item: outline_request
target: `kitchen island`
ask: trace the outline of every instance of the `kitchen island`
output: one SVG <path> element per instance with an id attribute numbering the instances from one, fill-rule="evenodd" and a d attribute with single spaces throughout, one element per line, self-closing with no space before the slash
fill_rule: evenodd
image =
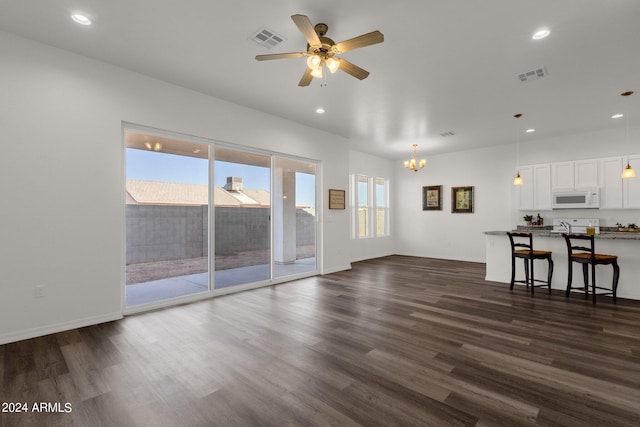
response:
<path id="1" fill-rule="evenodd" d="M 640 300 L 640 232 L 616 232 L 606 231 L 595 235 L 595 252 L 618 256 L 618 263 L 620 267 L 620 278 L 617 291 L 618 298 L 624 298 Z M 511 276 L 511 250 L 507 231 L 486 231 L 486 280 L 509 284 Z M 562 233 L 558 233 L 547 229 L 541 230 L 518 229 L 517 232 L 532 232 L 534 249 L 539 250 L 548 250 L 553 252 L 554 268 L 552 283 L 552 289 L 565 290 L 567 285 L 568 263 L 567 247 Z M 610 286 L 612 278 L 612 268 L 608 266 L 596 266 L 597 283 L 606 287 Z M 546 278 L 547 270 L 547 262 L 536 261 L 535 268 L 535 277 L 541 279 Z M 583 282 L 581 268 L 574 265 L 573 286 L 580 286 Z M 522 260 L 516 260 L 516 279 L 524 277 L 523 264 Z M 583 298 L 581 294 L 576 293 L 572 298 Z M 535 292 L 546 292 L 546 289 L 540 288 Z M 520 287 L 524 284 L 515 284 Z"/>

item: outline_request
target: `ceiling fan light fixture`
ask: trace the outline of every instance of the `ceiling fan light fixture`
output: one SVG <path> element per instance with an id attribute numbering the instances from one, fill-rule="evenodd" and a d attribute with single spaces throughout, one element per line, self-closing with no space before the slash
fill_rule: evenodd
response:
<path id="1" fill-rule="evenodd" d="M 327 66 L 327 67 L 332 74 L 336 72 L 339 69 L 340 63 L 339 59 L 331 57 L 328 57 L 325 62 Z"/>
<path id="2" fill-rule="evenodd" d="M 307 64 L 310 69 L 315 69 L 319 66 L 320 66 L 322 61 L 319 55 L 312 55 L 307 58 Z"/>
<path id="3" fill-rule="evenodd" d="M 321 65 L 315 68 L 311 71 L 311 75 L 316 78 L 322 78 L 323 74 L 322 73 L 322 67 Z"/>

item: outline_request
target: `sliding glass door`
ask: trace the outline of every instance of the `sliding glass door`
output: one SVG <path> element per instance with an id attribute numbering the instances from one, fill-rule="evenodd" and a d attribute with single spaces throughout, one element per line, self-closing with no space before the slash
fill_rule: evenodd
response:
<path id="1" fill-rule="evenodd" d="M 127 130 L 125 134 L 126 156 L 126 202 L 125 211 L 126 233 L 126 247 L 125 294 L 126 308 L 208 291 L 209 287 L 208 251 L 209 241 L 208 213 L 209 199 L 209 145 Z"/>
<path id="2" fill-rule="evenodd" d="M 215 248 L 214 265 L 215 273 L 213 286 L 217 289 L 269 280 L 271 276 L 270 267 L 271 252 L 270 243 L 271 230 L 270 221 L 270 185 L 271 181 L 270 156 L 216 146 L 214 168 L 214 222 L 215 226 L 214 239 Z"/>
<path id="3" fill-rule="evenodd" d="M 125 129 L 126 197 L 125 217 L 126 227 L 125 299 L 127 309 L 149 304 L 153 307 L 168 305 L 164 301 L 202 293 L 210 293 L 239 286 L 251 287 L 265 285 L 295 277 L 313 274 L 317 271 L 316 244 L 317 215 L 316 210 L 317 163 L 238 147 L 234 147 L 160 132 L 163 136 L 135 128 Z"/>
<path id="4" fill-rule="evenodd" d="M 273 179 L 274 192 L 273 223 L 274 236 L 273 241 L 274 277 L 278 278 L 316 271 L 316 165 L 312 163 L 278 156 L 274 156 Z"/>

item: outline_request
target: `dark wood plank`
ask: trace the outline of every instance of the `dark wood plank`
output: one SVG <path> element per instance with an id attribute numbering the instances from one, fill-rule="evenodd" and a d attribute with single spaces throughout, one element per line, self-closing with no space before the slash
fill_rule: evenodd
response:
<path id="1" fill-rule="evenodd" d="M 616 305 L 605 297 L 595 306 L 583 298 L 565 298 L 563 292 L 538 292 L 533 297 L 524 289 L 484 281 L 484 264 L 402 256 L 392 256 L 354 263 L 351 270 L 282 284 L 128 317 L 123 320 L 0 346 L 0 395 L 3 402 L 71 404 L 71 413 L 0 413 L 0 426 L 139 426 L 185 426 L 380 425 L 575 426 L 640 425 L 640 301 L 619 300 Z"/>

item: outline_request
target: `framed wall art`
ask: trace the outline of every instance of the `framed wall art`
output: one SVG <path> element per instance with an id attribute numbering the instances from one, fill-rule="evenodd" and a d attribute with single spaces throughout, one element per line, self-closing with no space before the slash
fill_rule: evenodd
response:
<path id="1" fill-rule="evenodd" d="M 329 189 L 329 209 L 340 209 L 345 210 L 345 190 Z"/>
<path id="2" fill-rule="evenodd" d="M 474 186 L 466 186 L 464 187 L 452 187 L 451 198 L 452 209 L 452 213 L 474 213 Z"/>
<path id="3" fill-rule="evenodd" d="M 442 210 L 442 185 L 438 185 L 434 186 L 422 186 L 422 201 L 423 211 L 434 210 Z"/>

